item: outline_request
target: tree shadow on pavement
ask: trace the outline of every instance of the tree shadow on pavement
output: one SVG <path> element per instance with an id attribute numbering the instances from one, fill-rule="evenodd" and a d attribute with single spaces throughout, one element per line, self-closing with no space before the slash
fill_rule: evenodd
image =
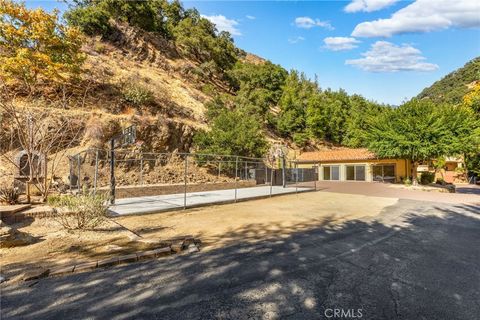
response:
<path id="1" fill-rule="evenodd" d="M 478 215 L 480 209 L 473 206 L 438 206 L 409 211 L 401 223 L 392 225 L 386 222 L 353 220 L 337 226 L 321 220 L 287 227 L 281 225 L 251 224 L 222 235 L 227 238 L 236 239 L 223 247 L 192 254 L 120 266 L 104 270 L 72 275 L 60 278 L 49 278 L 37 282 L 2 287 L 1 319 L 19 318 L 26 319 L 92 318 L 129 319 L 328 319 L 334 308 L 358 315 L 359 308 L 364 319 L 476 319 L 480 311 L 480 286 L 479 247 L 480 220 L 472 214 Z"/>

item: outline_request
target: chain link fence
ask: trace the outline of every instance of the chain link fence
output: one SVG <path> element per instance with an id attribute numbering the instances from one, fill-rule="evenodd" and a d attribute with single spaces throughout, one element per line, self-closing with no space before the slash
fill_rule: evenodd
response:
<path id="1" fill-rule="evenodd" d="M 276 159 L 253 158 L 230 155 L 218 155 L 191 153 L 152 153 L 136 151 L 117 150 L 112 154 L 110 150 L 98 149 L 89 149 L 70 157 L 69 188 L 73 193 L 86 189 L 110 194 L 117 203 L 123 203 L 121 199 L 146 198 L 170 203 L 174 206 L 186 208 L 210 203 L 229 202 L 311 190 L 316 187 L 316 172 L 314 168 L 298 168 L 295 162 Z"/>

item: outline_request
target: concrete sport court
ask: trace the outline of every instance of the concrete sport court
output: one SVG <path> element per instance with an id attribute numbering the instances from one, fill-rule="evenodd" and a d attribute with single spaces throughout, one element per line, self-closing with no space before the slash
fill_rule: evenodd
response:
<path id="1" fill-rule="evenodd" d="M 290 186 L 285 188 L 281 186 L 257 186 L 259 187 L 241 188 L 237 189 L 235 194 L 235 189 L 217 190 L 212 191 L 194 192 L 186 193 L 186 200 L 184 193 L 171 194 L 167 195 L 149 196 L 137 197 L 120 199 L 116 200 L 115 205 L 110 206 L 109 211 L 112 216 L 118 216 L 134 214 L 144 214 L 181 209 L 185 207 L 190 208 L 213 204 L 228 203 L 236 201 L 242 201 L 267 197 L 271 196 L 290 194 L 298 192 L 305 192 L 315 190 L 311 188 Z"/>

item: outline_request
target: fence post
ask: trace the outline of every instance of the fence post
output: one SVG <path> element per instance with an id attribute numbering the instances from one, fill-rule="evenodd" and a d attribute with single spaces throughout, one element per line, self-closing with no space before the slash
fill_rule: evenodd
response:
<path id="1" fill-rule="evenodd" d="M 285 188 L 287 183 L 286 180 L 286 161 L 285 156 L 282 156 L 281 162 L 282 164 L 282 182 L 283 188 Z"/>
<path id="2" fill-rule="evenodd" d="M 95 164 L 94 181 L 94 194 L 96 194 L 97 185 L 98 173 L 98 149 L 96 149 L 95 158 Z"/>
<path id="3" fill-rule="evenodd" d="M 264 162 L 265 172 L 265 177 L 264 181 L 266 185 L 268 182 L 268 169 L 266 164 Z"/>
<path id="4" fill-rule="evenodd" d="M 77 186 L 78 192 L 80 192 L 81 186 L 81 181 L 80 183 L 81 175 L 81 155 L 79 152 L 77 155 L 77 164 L 78 168 L 77 175 Z"/>
<path id="5" fill-rule="evenodd" d="M 298 193 L 298 176 L 299 172 L 298 169 L 298 165 L 299 164 L 295 163 L 295 183 L 296 193 Z"/>
<path id="6" fill-rule="evenodd" d="M 113 137 L 110 142 L 111 142 L 110 155 L 110 203 L 113 205 L 115 202 L 115 182 L 116 184 L 115 177 L 115 150 L 114 152 L 115 145 L 115 141 Z"/>
<path id="7" fill-rule="evenodd" d="M 143 153 L 141 153 L 140 166 L 140 184 L 143 185 Z"/>
<path id="8" fill-rule="evenodd" d="M 245 171 L 244 180 L 248 180 L 248 163 L 249 162 L 245 161 Z"/>
<path id="9" fill-rule="evenodd" d="M 218 178 L 217 176 L 218 180 L 220 178 L 221 168 L 221 160 L 219 160 L 218 163 Z"/>
<path id="10" fill-rule="evenodd" d="M 235 166 L 235 198 L 234 202 L 237 202 L 237 184 L 238 168 L 238 156 L 236 157 Z"/>
<path id="11" fill-rule="evenodd" d="M 188 166 L 188 154 L 185 154 L 185 158 L 184 175 L 184 211 L 187 207 L 187 184 Z"/>
<path id="12" fill-rule="evenodd" d="M 72 191 L 72 184 L 74 168 L 73 167 L 73 157 L 68 157 L 69 159 L 69 163 L 70 167 L 69 172 L 69 189 L 71 193 Z"/>
<path id="13" fill-rule="evenodd" d="M 273 182 L 273 178 L 275 171 L 274 167 L 273 169 L 272 167 L 271 172 L 270 187 L 270 198 L 272 195 L 272 190 Z"/>

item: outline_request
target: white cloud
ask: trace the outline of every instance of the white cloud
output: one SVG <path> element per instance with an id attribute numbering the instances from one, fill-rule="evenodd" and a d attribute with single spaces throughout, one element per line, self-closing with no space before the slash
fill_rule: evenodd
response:
<path id="1" fill-rule="evenodd" d="M 202 15 L 202 17 L 207 19 L 211 22 L 215 24 L 218 31 L 226 31 L 230 33 L 231 35 L 235 35 L 240 36 L 241 34 L 240 30 L 236 29 L 239 24 L 236 20 L 226 18 L 225 16 L 221 15 L 214 15 L 210 16 Z"/>
<path id="2" fill-rule="evenodd" d="M 421 55 L 421 51 L 409 45 L 405 44 L 398 46 L 392 43 L 385 41 L 378 41 L 372 45 L 370 50 L 362 54 L 363 58 L 350 60 L 346 60 L 345 64 L 355 66 L 363 70 L 371 72 L 387 72 L 410 71 L 433 71 L 438 69 L 438 65 L 430 63 L 424 62 L 425 58 Z"/>
<path id="3" fill-rule="evenodd" d="M 254 20 L 257 18 L 254 16 L 250 15 L 246 15 L 246 18 L 250 20 Z"/>
<path id="4" fill-rule="evenodd" d="M 350 13 L 362 11 L 365 12 L 371 12 L 380 10 L 389 6 L 390 6 L 398 1 L 399 0 L 352 0 L 344 9 L 344 11 Z"/>
<path id="5" fill-rule="evenodd" d="M 391 37 L 392 35 L 413 32 L 426 32 L 453 27 L 480 27 L 480 1 L 476 0 L 418 0 L 394 13 L 390 18 L 361 23 L 356 26 L 351 35 L 357 37 Z"/>
<path id="6" fill-rule="evenodd" d="M 329 30 L 333 30 L 334 29 L 328 21 L 322 21 L 318 19 L 313 19 L 309 17 L 297 17 L 294 22 L 296 26 L 300 28 L 309 29 L 315 27 L 322 27 Z"/>
<path id="7" fill-rule="evenodd" d="M 297 36 L 299 37 L 289 38 L 288 41 L 290 44 L 295 44 L 297 43 L 305 40 L 305 38 L 301 36 Z"/>
<path id="8" fill-rule="evenodd" d="M 348 37 L 328 37 L 323 40 L 325 44 L 324 48 L 334 51 L 350 50 L 355 48 L 357 47 L 356 43 L 357 44 L 361 42 L 355 39 L 356 38 Z"/>

